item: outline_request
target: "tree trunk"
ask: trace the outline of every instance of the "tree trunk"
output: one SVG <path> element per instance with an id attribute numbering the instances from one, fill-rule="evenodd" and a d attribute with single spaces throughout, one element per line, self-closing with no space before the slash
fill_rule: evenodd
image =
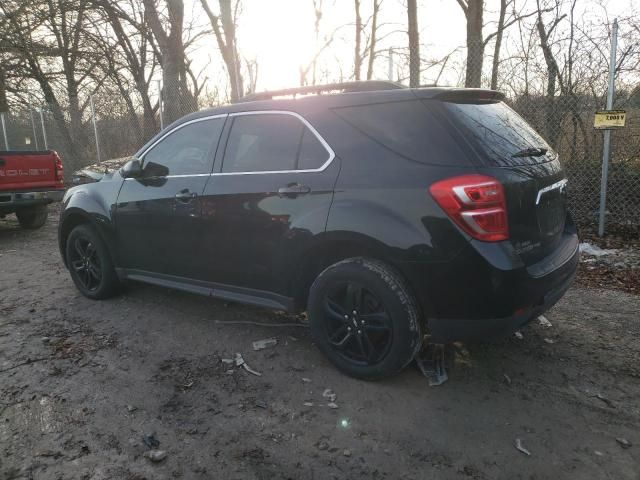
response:
<path id="1" fill-rule="evenodd" d="M 6 91 L 6 77 L 5 70 L 0 63 L 0 112 L 8 112 L 8 105 Z"/>
<path id="2" fill-rule="evenodd" d="M 414 88 L 420 86 L 420 61 L 419 38 L 417 14 L 417 4 L 416 0 L 408 0 L 407 3 L 408 25 L 409 49 L 410 87 Z"/>
<path id="3" fill-rule="evenodd" d="M 236 34 L 235 33 L 235 23 L 232 13 L 231 0 L 219 0 L 220 5 L 222 28 L 223 26 L 226 44 L 229 51 L 229 62 L 228 67 L 232 93 L 232 100 L 240 98 L 244 95 L 243 79 L 240 72 L 240 60 L 238 55 Z"/>
<path id="4" fill-rule="evenodd" d="M 168 123 L 196 109 L 195 100 L 188 89 L 186 81 L 185 50 L 182 37 L 184 16 L 184 5 L 183 0 L 165 0 L 168 8 L 169 34 L 165 31 L 155 6 L 154 0 L 143 0 L 145 11 L 145 18 L 158 44 L 162 57 L 161 61 L 163 73 L 163 89 L 162 93 L 165 109 L 165 117 Z"/>
<path id="5" fill-rule="evenodd" d="M 500 11 L 497 31 L 494 49 L 494 53 L 492 65 L 491 88 L 493 90 L 497 90 L 498 86 L 498 74 L 500 59 L 500 53 L 503 36 L 504 26 L 507 4 L 507 0 L 501 0 L 500 7 Z"/>
<path id="6" fill-rule="evenodd" d="M 550 47 L 548 40 L 549 33 L 557 25 L 557 21 L 547 33 L 539 9 L 538 14 L 537 28 L 540 39 L 540 44 L 544 57 L 547 68 L 547 85 L 545 103 L 545 134 L 547 140 L 554 148 L 558 149 L 558 141 L 561 127 L 563 122 L 564 114 L 558 104 L 555 97 L 556 91 L 556 81 L 559 77 L 559 69 Z"/>
<path id="7" fill-rule="evenodd" d="M 232 13 L 231 0 L 219 0 L 220 12 L 220 17 L 216 16 L 210 8 L 207 0 L 201 0 L 202 6 L 209 19 L 210 23 L 215 35 L 218 47 L 226 67 L 229 79 L 231 91 L 231 101 L 235 101 L 244 95 L 243 79 L 240 70 L 240 63 L 237 48 L 234 19 Z"/>
<path id="8" fill-rule="evenodd" d="M 484 41 L 482 32 L 483 26 L 483 20 L 484 0 L 469 0 L 466 11 L 467 31 L 467 37 L 466 41 L 467 47 L 466 74 L 465 83 L 465 87 L 472 88 L 481 88 L 483 58 L 484 54 Z"/>
<path id="9" fill-rule="evenodd" d="M 373 70 L 375 59 L 376 54 L 375 50 L 377 39 L 377 27 L 378 13 L 380 5 L 380 0 L 373 0 L 373 11 L 371 31 L 369 50 L 368 62 L 367 75 L 367 80 L 371 80 L 373 76 Z"/>

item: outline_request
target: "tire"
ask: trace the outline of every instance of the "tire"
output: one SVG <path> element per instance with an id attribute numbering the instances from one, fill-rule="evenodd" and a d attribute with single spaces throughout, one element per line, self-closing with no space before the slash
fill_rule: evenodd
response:
<path id="1" fill-rule="evenodd" d="M 98 300 L 112 297 L 119 291 L 120 283 L 117 276 L 110 256 L 105 244 L 92 226 L 84 224 L 74 228 L 66 239 L 66 255 L 67 265 L 73 281 L 80 292 L 88 298 Z"/>
<path id="2" fill-rule="evenodd" d="M 16 216 L 21 227 L 25 229 L 37 229 L 42 227 L 46 222 L 48 215 L 48 211 L 46 206 L 39 206 L 35 207 L 25 208 L 16 211 Z"/>
<path id="3" fill-rule="evenodd" d="M 312 336 L 320 349 L 339 370 L 348 375 L 365 380 L 376 380 L 398 373 L 413 359 L 420 349 L 422 341 L 422 326 L 416 301 L 403 278 L 392 268 L 381 261 L 359 257 L 344 260 L 325 269 L 316 279 L 311 288 L 308 303 L 308 311 Z"/>

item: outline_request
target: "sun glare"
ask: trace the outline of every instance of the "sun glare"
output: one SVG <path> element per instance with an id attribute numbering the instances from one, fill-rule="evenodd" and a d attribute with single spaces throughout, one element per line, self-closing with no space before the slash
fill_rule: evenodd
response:
<path id="1" fill-rule="evenodd" d="M 256 60 L 261 67 L 258 72 L 258 80 L 259 90 L 266 88 L 282 88 L 297 85 L 299 80 L 299 69 L 310 62 L 316 50 L 313 26 L 313 10 L 310 2 L 287 2 L 280 0 L 267 2 L 256 2 L 251 4 L 251 15 L 246 17 L 251 20 L 243 26 L 239 35 L 242 49 L 246 58 L 250 60 Z"/>

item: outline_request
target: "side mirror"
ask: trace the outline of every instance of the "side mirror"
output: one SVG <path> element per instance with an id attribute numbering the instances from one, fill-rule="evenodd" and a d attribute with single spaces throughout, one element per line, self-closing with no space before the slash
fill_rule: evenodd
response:
<path id="1" fill-rule="evenodd" d="M 143 172 L 140 160 L 135 158 L 128 162 L 121 168 L 120 173 L 123 178 L 137 178 L 141 176 Z"/>

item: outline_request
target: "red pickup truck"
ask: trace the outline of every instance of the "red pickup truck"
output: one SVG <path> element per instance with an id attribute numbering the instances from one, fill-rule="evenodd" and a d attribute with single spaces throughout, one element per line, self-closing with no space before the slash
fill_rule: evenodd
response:
<path id="1" fill-rule="evenodd" d="M 62 200 L 64 192 L 63 166 L 60 158 L 56 152 L 50 151 L 0 151 L 0 219 L 11 213 L 15 213 L 21 227 L 31 229 L 39 228 L 47 221 L 47 204 Z"/>

